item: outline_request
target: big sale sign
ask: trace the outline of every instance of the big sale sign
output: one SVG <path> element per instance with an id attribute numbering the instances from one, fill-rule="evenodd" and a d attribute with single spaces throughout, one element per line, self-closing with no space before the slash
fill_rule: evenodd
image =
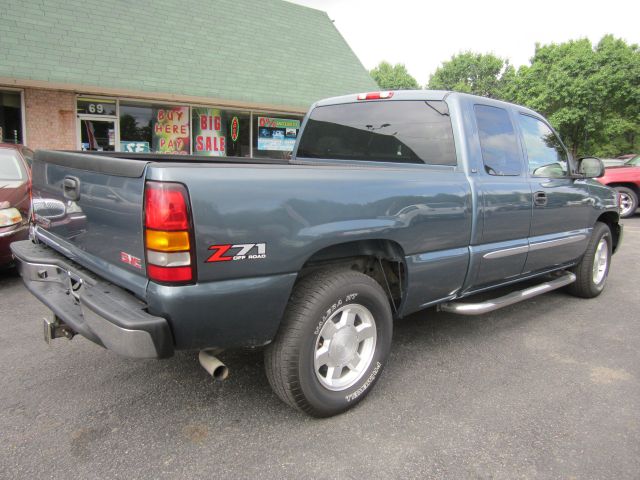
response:
<path id="1" fill-rule="evenodd" d="M 193 148 L 193 153 L 197 155 L 218 156 L 226 156 L 226 138 L 225 134 L 226 130 L 222 113 L 219 109 L 211 108 L 193 108 L 193 123 L 194 127 Z"/>

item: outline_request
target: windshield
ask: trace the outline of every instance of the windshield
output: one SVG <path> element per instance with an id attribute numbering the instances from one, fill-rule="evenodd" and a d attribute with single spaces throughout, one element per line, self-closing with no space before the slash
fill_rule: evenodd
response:
<path id="1" fill-rule="evenodd" d="M 625 165 L 636 166 L 640 166 L 640 155 L 635 155 L 637 156 L 633 157 L 626 162 Z"/>
<path id="2" fill-rule="evenodd" d="M 0 181 L 9 181 L 24 180 L 24 175 L 20 165 L 20 161 L 16 152 L 12 150 L 0 150 Z"/>

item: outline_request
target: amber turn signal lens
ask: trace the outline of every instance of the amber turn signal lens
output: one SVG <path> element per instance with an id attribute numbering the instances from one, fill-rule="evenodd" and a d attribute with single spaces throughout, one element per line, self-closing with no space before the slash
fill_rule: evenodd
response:
<path id="1" fill-rule="evenodd" d="M 146 247 L 150 249 L 164 252 L 185 251 L 190 249 L 189 233 L 185 231 L 161 231 L 146 229 Z"/>

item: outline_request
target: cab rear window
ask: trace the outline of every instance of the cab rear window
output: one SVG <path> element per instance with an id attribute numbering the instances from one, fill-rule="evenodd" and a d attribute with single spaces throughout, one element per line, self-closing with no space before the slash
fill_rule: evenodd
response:
<path id="1" fill-rule="evenodd" d="M 452 128 L 447 105 L 442 101 L 375 101 L 369 102 L 344 104 L 316 107 L 311 113 L 301 138 L 297 153 L 298 158 L 317 158 L 337 160 L 353 160 L 402 163 L 422 163 L 436 165 L 457 165 Z"/>

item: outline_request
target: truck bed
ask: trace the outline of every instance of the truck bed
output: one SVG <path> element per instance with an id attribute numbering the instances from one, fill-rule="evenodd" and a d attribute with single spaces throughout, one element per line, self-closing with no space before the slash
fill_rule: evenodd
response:
<path id="1" fill-rule="evenodd" d="M 153 162 L 192 163 L 190 162 L 203 163 L 240 164 L 272 164 L 283 165 L 293 163 L 287 159 L 260 158 L 252 157 L 238 157 L 230 156 L 222 157 L 198 155 L 189 155 L 169 154 L 147 153 L 111 152 L 84 151 L 80 152 L 76 151 L 69 151 L 69 153 L 77 153 L 106 157 Z"/>

